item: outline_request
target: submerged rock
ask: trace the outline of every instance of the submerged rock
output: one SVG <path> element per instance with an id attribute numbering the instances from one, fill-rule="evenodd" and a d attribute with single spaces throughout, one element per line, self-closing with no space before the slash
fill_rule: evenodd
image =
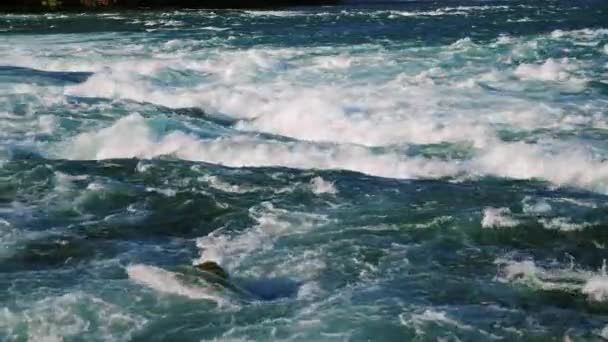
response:
<path id="1" fill-rule="evenodd" d="M 227 291 L 242 300 L 246 301 L 259 300 L 273 300 L 281 298 L 292 297 L 296 295 L 301 283 L 292 279 L 284 278 L 251 278 L 229 277 L 228 273 L 220 265 L 213 261 L 206 261 L 193 267 L 179 267 L 176 271 L 182 275 L 182 279 L 187 283 L 204 283 L 211 286 L 219 291 Z"/>
<path id="2" fill-rule="evenodd" d="M 226 291 L 225 294 L 230 294 L 242 300 L 248 301 L 253 300 L 259 300 L 259 297 L 238 285 L 230 278 L 228 274 L 220 265 L 213 261 L 207 261 L 193 266 L 179 266 L 175 271 L 180 274 L 180 277 L 183 282 L 187 284 L 204 284 L 204 286 L 210 286 L 216 290 L 221 292 Z"/>
<path id="3" fill-rule="evenodd" d="M 198 269 L 212 274 L 222 279 L 228 279 L 228 274 L 220 265 L 213 261 L 206 261 L 202 263 L 194 266 Z"/>

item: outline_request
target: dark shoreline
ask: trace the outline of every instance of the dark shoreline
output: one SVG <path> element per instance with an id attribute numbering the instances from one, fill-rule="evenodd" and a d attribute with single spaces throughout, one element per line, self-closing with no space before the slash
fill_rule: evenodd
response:
<path id="1" fill-rule="evenodd" d="M 188 9 L 254 9 L 285 8 L 297 6 L 337 5 L 341 0 L 105 0 L 110 2 L 106 5 L 100 2 L 104 0 L 88 0 L 91 1 L 101 1 L 96 5 L 87 5 L 79 0 L 4 0 L 0 5 L 0 13 L 41 13 L 53 11 L 66 11 L 70 12 L 75 11 L 91 11 L 95 12 L 99 11 L 118 10 L 165 10 Z"/>

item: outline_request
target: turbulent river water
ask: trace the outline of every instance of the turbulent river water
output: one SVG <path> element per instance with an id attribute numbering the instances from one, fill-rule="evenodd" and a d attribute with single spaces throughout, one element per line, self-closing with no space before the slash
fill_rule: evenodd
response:
<path id="1" fill-rule="evenodd" d="M 604 1 L 435 2 L 356 4 L 275 11 L 184 11 L 0 16 L 0 341 L 199 341 L 203 340 L 378 341 L 597 340 L 608 337 L 608 278 L 603 265 L 608 256 L 608 4 Z M 229 273 L 231 286 L 221 286 L 189 272 L 194 264 L 215 260 Z"/>

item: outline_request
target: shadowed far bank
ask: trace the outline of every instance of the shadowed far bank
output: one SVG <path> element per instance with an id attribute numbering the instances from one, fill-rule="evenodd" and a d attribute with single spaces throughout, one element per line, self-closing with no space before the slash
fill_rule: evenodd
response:
<path id="1" fill-rule="evenodd" d="M 82 10 L 93 11 L 97 11 L 121 9 L 143 9 L 184 8 L 260 8 L 317 5 L 330 5 L 339 3 L 341 0 L 4 0 L 0 2 L 0 11 L 9 12 L 16 11 L 33 12 L 56 11 L 78 11 Z"/>

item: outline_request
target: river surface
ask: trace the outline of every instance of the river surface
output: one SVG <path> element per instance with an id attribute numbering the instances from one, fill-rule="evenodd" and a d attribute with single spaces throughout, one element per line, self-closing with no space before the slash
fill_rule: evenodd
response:
<path id="1" fill-rule="evenodd" d="M 608 255 L 608 7 L 604 1 L 441 1 L 406 3 L 356 3 L 333 7 L 296 8 L 278 11 L 192 11 L 27 15 L 0 15 L 0 341 L 514 341 L 593 341 L 608 337 L 608 279 L 604 265 Z M 216 261 L 230 274 L 227 287 L 197 275 L 192 265 Z"/>

